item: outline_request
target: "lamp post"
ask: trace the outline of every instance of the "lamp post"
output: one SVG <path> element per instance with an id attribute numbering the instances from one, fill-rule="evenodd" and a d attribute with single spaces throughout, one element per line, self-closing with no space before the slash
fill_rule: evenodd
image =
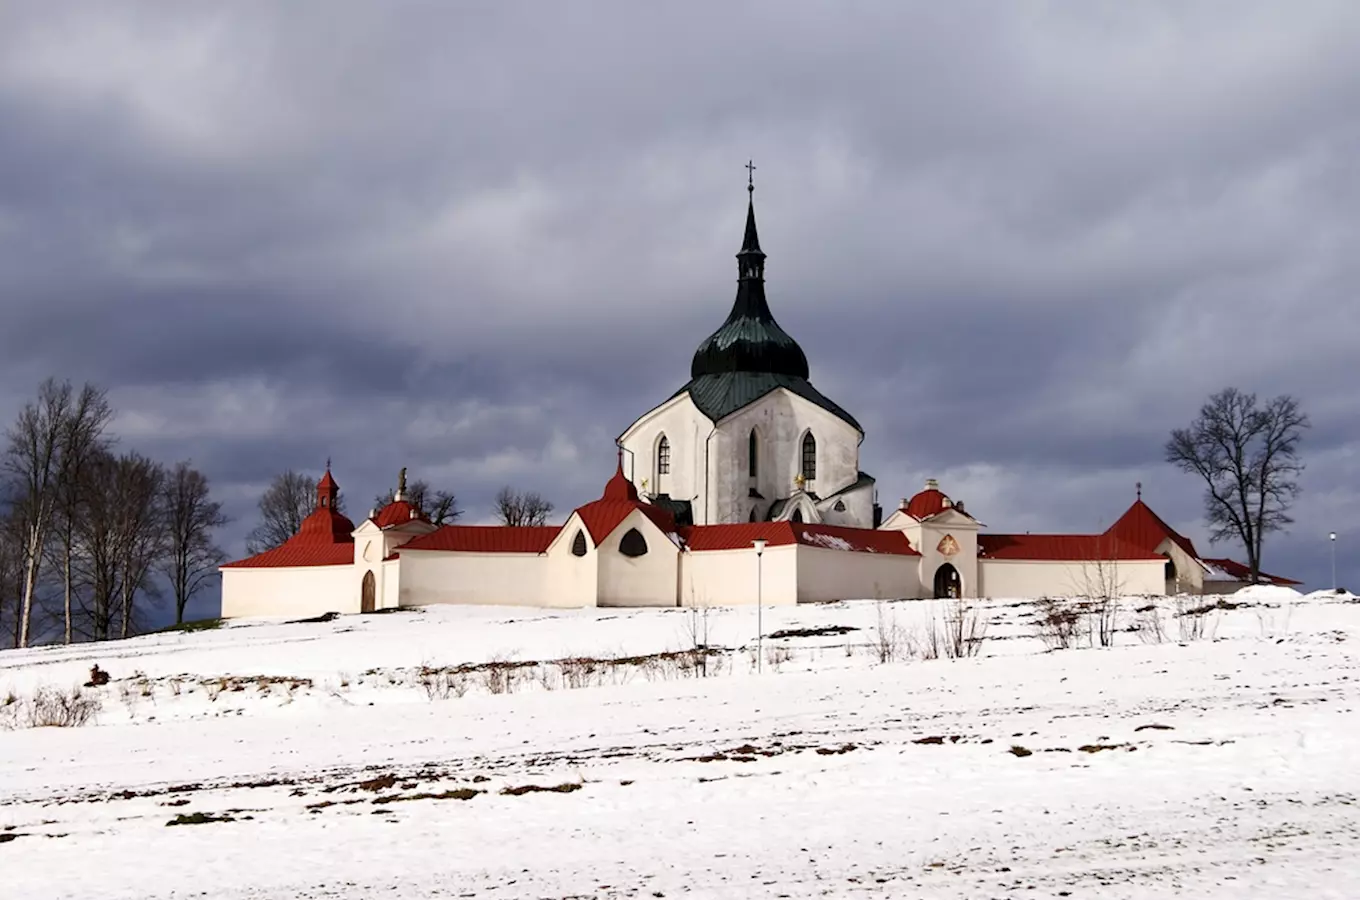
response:
<path id="1" fill-rule="evenodd" d="M 1331 548 L 1332 587 L 1334 594 L 1337 589 L 1336 566 L 1336 560 L 1335 549 L 1337 536 L 1335 532 L 1330 532 L 1329 537 Z"/>
<path id="2" fill-rule="evenodd" d="M 763 650 L 763 626 L 762 567 L 763 552 L 767 544 L 766 539 L 754 539 L 753 544 L 757 557 L 757 669 L 759 674 L 762 670 Z"/>

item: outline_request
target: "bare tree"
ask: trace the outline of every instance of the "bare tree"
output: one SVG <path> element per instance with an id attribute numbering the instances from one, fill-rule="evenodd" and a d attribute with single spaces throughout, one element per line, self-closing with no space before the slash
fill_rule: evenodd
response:
<path id="1" fill-rule="evenodd" d="M 419 479 L 409 482 L 403 495 L 405 499 L 417 508 L 435 525 L 452 524 L 462 516 L 463 511 L 459 508 L 455 493 L 442 490 L 432 491 L 426 481 Z M 374 506 L 380 508 L 390 502 L 397 492 L 393 490 L 375 497 Z"/>
<path id="2" fill-rule="evenodd" d="M 34 601 L 45 551 L 59 501 L 59 487 L 61 480 L 61 451 L 73 404 L 73 391 L 70 383 L 49 378 L 40 385 L 37 399 L 26 404 L 8 434 L 8 444 L 4 466 L 11 479 L 12 511 L 19 517 L 24 574 L 21 604 L 18 614 L 16 646 L 28 647 Z"/>
<path id="3" fill-rule="evenodd" d="M 1091 643 L 1105 648 L 1113 645 L 1118 622 L 1119 603 L 1124 593 L 1127 579 L 1121 570 L 1117 538 L 1107 534 L 1096 537 L 1090 559 L 1083 562 L 1074 586 L 1078 595 L 1086 601 L 1082 604 Z"/>
<path id="4" fill-rule="evenodd" d="M 0 517 L 0 629 L 8 629 L 13 647 L 18 645 L 18 626 L 20 622 L 20 609 L 24 580 L 24 563 L 19 521 L 6 510 Z"/>
<path id="5" fill-rule="evenodd" d="M 519 492 L 506 485 L 497 494 L 495 500 L 496 512 L 502 524 L 508 526 L 543 526 L 554 508 L 553 504 L 544 499 L 536 492 Z"/>
<path id="6" fill-rule="evenodd" d="M 93 456 L 107 447 L 109 443 L 104 431 L 114 414 L 104 391 L 86 383 L 73 400 L 61 430 L 60 457 L 57 486 L 58 495 L 54 519 L 54 539 L 50 554 L 61 572 L 63 588 L 63 641 L 70 645 L 72 638 L 73 557 L 77 521 L 82 512 L 83 471 Z"/>
<path id="7" fill-rule="evenodd" d="M 247 537 L 246 546 L 248 553 L 252 555 L 277 547 L 297 533 L 304 518 L 316 509 L 316 486 L 318 479 L 290 469 L 275 477 L 259 501 L 260 521 Z M 336 496 L 335 512 L 344 513 L 343 494 Z"/>
<path id="8" fill-rule="evenodd" d="M 187 462 L 178 462 L 164 480 L 162 501 L 167 548 L 162 570 L 169 582 L 175 603 L 177 624 L 183 623 L 186 606 L 225 559 L 225 554 L 213 541 L 213 531 L 230 521 L 221 511 L 221 504 L 211 500 L 207 478 Z"/>
<path id="9" fill-rule="evenodd" d="M 1210 397 L 1188 429 L 1175 429 L 1165 448 L 1166 460 L 1186 472 L 1197 474 L 1206 484 L 1205 511 L 1213 542 L 1229 539 L 1239 540 L 1246 551 L 1252 584 L 1258 580 L 1264 534 L 1281 530 L 1293 521 L 1287 513 L 1299 490 L 1297 478 L 1304 468 L 1297 454 L 1303 431 L 1311 425 L 1296 399 L 1284 394 L 1259 407 L 1256 396 L 1230 387 Z"/>
<path id="10" fill-rule="evenodd" d="M 167 546 L 163 496 L 164 471 L 160 465 L 134 452 L 118 457 L 103 451 L 92 458 L 86 469 L 85 509 L 77 530 L 77 557 L 81 577 L 89 590 L 89 636 L 96 640 L 109 639 L 117 621 L 119 637 L 128 637 L 138 621 L 137 598 L 157 595 L 156 587 L 149 576 L 163 561 Z"/>

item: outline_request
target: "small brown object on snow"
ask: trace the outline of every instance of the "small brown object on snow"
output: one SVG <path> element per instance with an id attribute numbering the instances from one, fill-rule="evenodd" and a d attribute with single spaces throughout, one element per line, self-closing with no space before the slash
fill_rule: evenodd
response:
<path id="1" fill-rule="evenodd" d="M 88 687 L 102 686 L 108 684 L 110 679 L 109 673 L 103 670 L 96 664 L 90 669 L 90 680 L 83 686 Z"/>

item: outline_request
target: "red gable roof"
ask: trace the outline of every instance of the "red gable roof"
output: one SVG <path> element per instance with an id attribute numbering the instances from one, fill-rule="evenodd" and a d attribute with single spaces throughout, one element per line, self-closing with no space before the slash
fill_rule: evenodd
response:
<path id="1" fill-rule="evenodd" d="M 1178 533 L 1168 525 L 1139 498 L 1104 534 L 1152 552 L 1168 537 L 1192 558 L 1200 558 L 1191 541 Z"/>
<path id="2" fill-rule="evenodd" d="M 753 540 L 764 539 L 769 546 L 799 545 L 853 552 L 883 553 L 901 555 L 919 555 L 902 532 L 781 521 L 697 526 L 687 527 L 680 532 L 687 548 L 693 552 L 751 549 Z"/>
<path id="3" fill-rule="evenodd" d="M 1250 577 L 1250 568 L 1246 565 L 1227 558 L 1219 558 L 1215 559 L 1205 558 L 1202 562 L 1218 567 L 1229 575 L 1242 581 L 1248 581 Z M 1268 583 L 1278 585 L 1297 585 L 1301 582 L 1263 572 L 1258 572 L 1259 578 Z"/>
<path id="4" fill-rule="evenodd" d="M 413 539 L 400 547 L 397 554 L 410 550 L 456 552 L 495 553 L 544 553 L 560 530 L 559 526 L 526 527 L 445 525 L 433 532 Z"/>
<path id="5" fill-rule="evenodd" d="M 662 531 L 669 534 L 677 532 L 673 515 L 668 511 L 657 506 L 642 502 L 635 486 L 622 473 L 622 453 L 620 449 L 618 465 L 615 473 L 606 484 L 602 497 L 575 510 L 589 532 L 594 543 L 598 545 L 634 510 L 640 511 Z"/>
<path id="6" fill-rule="evenodd" d="M 375 523 L 381 528 L 387 528 L 415 521 L 429 522 L 421 511 L 408 501 L 402 499 L 392 501 L 382 508 L 374 518 Z"/>
<path id="7" fill-rule="evenodd" d="M 289 567 L 352 564 L 354 560 L 353 524 L 349 519 L 334 510 L 333 505 L 338 492 L 338 487 L 328 471 L 318 484 L 318 505 L 302 522 L 298 532 L 280 546 L 245 559 L 225 564 L 221 568 Z"/>
<path id="8" fill-rule="evenodd" d="M 978 538 L 979 557 L 998 560 L 1069 561 L 1133 560 L 1163 560 L 1158 554 L 1107 535 L 1029 534 L 1018 535 L 980 534 Z"/>

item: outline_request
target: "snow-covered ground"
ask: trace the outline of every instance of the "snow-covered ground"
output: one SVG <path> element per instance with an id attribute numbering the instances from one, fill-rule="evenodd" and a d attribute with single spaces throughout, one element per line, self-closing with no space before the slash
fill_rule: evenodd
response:
<path id="1" fill-rule="evenodd" d="M 297 624 L 256 621 L 101 645 L 0 652 L 0 659 L 0 808 L 0 895 L 9 900 L 72 898 L 773 897 L 1360 897 L 1360 667 L 1356 658 L 1360 607 L 1353 598 L 1264 590 L 1189 617 L 1133 599 L 1120 611 L 1114 647 L 1050 650 L 1035 634 L 1035 605 L 1003 600 L 984 605 L 987 634 L 976 657 L 922 659 L 951 607 L 933 602 L 853 602 L 764 611 L 765 634 L 801 629 L 811 634 L 768 638 L 756 673 L 756 610 L 553 611 L 447 607 Z M 96 663 L 110 675 L 93 722 L 82 727 L 27 727 L 35 692 L 72 689 Z M 711 654 L 701 675 L 692 651 L 705 626 Z"/>

